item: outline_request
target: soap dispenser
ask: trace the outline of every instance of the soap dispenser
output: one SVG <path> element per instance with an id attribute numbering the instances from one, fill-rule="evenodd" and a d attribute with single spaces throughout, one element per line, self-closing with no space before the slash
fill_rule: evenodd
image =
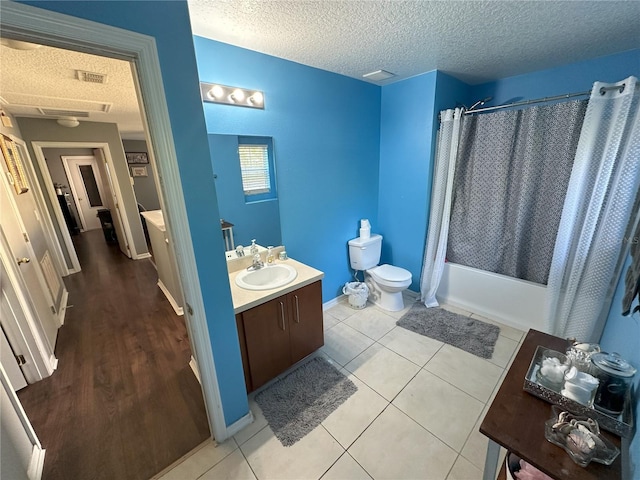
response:
<path id="1" fill-rule="evenodd" d="M 273 246 L 268 246 L 267 248 L 266 261 L 266 265 L 269 266 L 273 265 L 275 262 L 275 256 L 273 253 Z"/>
<path id="2" fill-rule="evenodd" d="M 260 253 L 258 251 L 258 248 L 256 244 L 256 239 L 252 239 L 251 241 L 250 252 L 252 256 L 256 254 L 256 253 Z"/>

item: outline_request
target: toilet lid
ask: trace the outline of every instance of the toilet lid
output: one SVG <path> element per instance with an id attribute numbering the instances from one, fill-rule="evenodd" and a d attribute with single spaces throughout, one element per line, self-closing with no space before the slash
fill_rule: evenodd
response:
<path id="1" fill-rule="evenodd" d="M 411 274 L 408 270 L 398 267 L 386 264 L 384 264 L 375 268 L 375 275 L 385 280 L 389 281 L 398 282 L 402 282 L 407 281 L 411 279 Z"/>

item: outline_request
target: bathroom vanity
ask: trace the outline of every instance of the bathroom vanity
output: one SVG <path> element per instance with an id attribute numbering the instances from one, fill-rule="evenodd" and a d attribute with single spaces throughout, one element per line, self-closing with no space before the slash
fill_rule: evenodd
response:
<path id="1" fill-rule="evenodd" d="M 247 393 L 255 390 L 322 346 L 324 342 L 321 280 L 325 274 L 313 268 L 292 259 L 276 261 L 276 265 L 282 263 L 293 267 L 297 272 L 296 278 L 288 284 L 278 288 L 263 290 L 247 290 L 237 286 L 235 278 L 247 268 L 243 264 L 237 266 L 235 271 L 230 271 L 229 276 L 243 364 Z"/>

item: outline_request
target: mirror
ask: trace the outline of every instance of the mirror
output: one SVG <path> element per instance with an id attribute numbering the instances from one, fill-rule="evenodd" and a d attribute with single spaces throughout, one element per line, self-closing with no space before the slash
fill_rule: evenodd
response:
<path id="1" fill-rule="evenodd" d="M 282 245 L 279 205 L 276 177 L 275 156 L 272 137 L 217 134 L 208 134 L 209 142 L 215 179 L 220 218 L 233 226 L 225 239 L 227 243 L 226 249 L 233 251 L 239 244 L 247 248 L 254 238 L 260 246 L 274 245 Z"/>

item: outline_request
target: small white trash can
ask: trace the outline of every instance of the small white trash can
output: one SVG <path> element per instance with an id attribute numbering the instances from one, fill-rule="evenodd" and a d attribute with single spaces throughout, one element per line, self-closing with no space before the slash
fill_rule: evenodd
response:
<path id="1" fill-rule="evenodd" d="M 343 288 L 343 293 L 348 296 L 349 305 L 355 309 L 361 309 L 365 308 L 368 296 L 369 296 L 369 289 L 367 285 L 363 282 L 347 282 Z"/>

